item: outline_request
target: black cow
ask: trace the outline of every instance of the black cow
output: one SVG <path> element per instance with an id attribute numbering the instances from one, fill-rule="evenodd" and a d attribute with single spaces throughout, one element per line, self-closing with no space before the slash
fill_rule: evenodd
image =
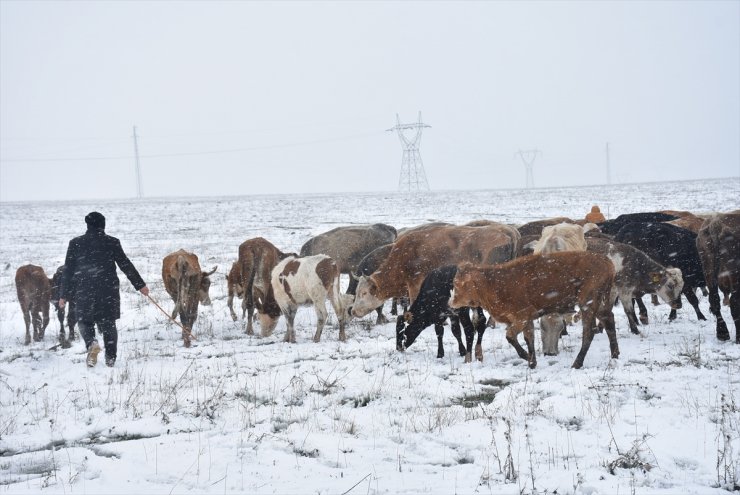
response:
<path id="1" fill-rule="evenodd" d="M 707 320 L 698 307 L 698 299 L 695 292 L 697 288 L 703 288 L 706 284 L 704 275 L 696 244 L 697 235 L 689 230 L 665 223 L 631 223 L 621 228 L 614 238 L 615 241 L 630 245 L 642 251 L 659 263 L 666 267 L 680 268 L 684 283 L 682 293 L 693 307 L 699 320 Z M 672 308 L 668 320 L 676 319 L 676 309 Z"/>
<path id="2" fill-rule="evenodd" d="M 655 223 L 664 222 L 677 219 L 677 216 L 665 213 L 657 212 L 645 212 L 643 213 L 635 213 L 619 215 L 616 219 L 604 221 L 598 224 L 601 232 L 608 235 L 616 235 L 621 228 L 631 223 Z"/>
<path id="3" fill-rule="evenodd" d="M 65 327 L 64 323 L 65 315 L 65 307 L 59 307 L 58 302 L 60 295 L 61 280 L 65 269 L 65 265 L 60 265 L 52 278 L 51 289 L 51 303 L 56 309 L 58 319 L 60 323 L 60 329 L 59 340 L 63 348 L 68 348 L 72 345 L 68 341 L 76 339 L 75 331 L 74 329 L 77 322 L 76 311 L 76 307 L 74 297 L 67 301 L 67 323 L 69 331 L 68 340 L 65 336 Z M 74 295 L 74 288 L 69 292 Z M 74 285 L 74 280 L 71 281 L 72 285 Z"/>
<path id="4" fill-rule="evenodd" d="M 451 330 L 458 342 L 460 355 L 466 357 L 465 362 L 472 361 L 472 346 L 474 333 L 477 329 L 478 337 L 476 345 L 476 359 L 482 360 L 481 340 L 486 327 L 485 318 L 480 308 L 475 309 L 478 313 L 477 323 L 475 329 L 470 317 L 468 308 L 451 309 L 448 305 L 453 287 L 454 278 L 457 272 L 457 267 L 453 265 L 432 270 L 423 281 L 419 294 L 405 314 L 398 317 L 396 326 L 397 350 L 402 351 L 409 347 L 423 330 L 433 323 L 438 341 L 438 358 L 444 358 L 444 349 L 442 339 L 444 331 L 444 322 L 449 316 L 451 323 Z M 464 327 L 467 346 L 463 344 L 461 337 L 460 324 Z"/>

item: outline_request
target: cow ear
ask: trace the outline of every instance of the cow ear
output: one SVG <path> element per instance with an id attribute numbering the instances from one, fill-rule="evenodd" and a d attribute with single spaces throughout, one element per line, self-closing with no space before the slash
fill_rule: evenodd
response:
<path id="1" fill-rule="evenodd" d="M 411 324 L 413 320 L 413 315 L 410 311 L 406 311 L 403 316 L 404 320 L 407 324 Z"/>
<path id="2" fill-rule="evenodd" d="M 658 272 L 650 272 L 649 275 L 652 282 L 657 284 L 658 283 L 661 281 L 662 277 L 660 273 Z"/>

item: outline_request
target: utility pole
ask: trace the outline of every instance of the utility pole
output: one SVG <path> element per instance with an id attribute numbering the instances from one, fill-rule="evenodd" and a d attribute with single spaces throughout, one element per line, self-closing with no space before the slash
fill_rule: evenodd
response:
<path id="1" fill-rule="evenodd" d="M 525 167 L 526 171 L 526 188 L 529 189 L 534 187 L 533 166 L 535 160 L 538 154 L 542 154 L 540 150 L 536 149 L 530 150 L 520 150 L 514 155 L 518 155 L 521 159 Z"/>
<path id="2" fill-rule="evenodd" d="M 418 122 L 411 124 L 401 124 L 398 114 L 396 116 L 397 124 L 387 132 L 397 131 L 401 144 L 403 150 L 401 171 L 399 179 L 399 190 L 409 192 L 428 191 L 429 187 L 419 149 L 421 137 L 423 129 L 431 127 L 422 122 L 421 112 L 418 113 Z M 415 130 L 417 134 L 411 139 L 407 138 L 402 131 L 409 129 Z"/>
<path id="3" fill-rule="evenodd" d="M 606 146 L 606 181 L 607 185 L 611 185 L 610 161 L 609 148 L 609 144 L 607 141 Z"/>
<path id="4" fill-rule="evenodd" d="M 140 199 L 143 197 L 140 164 L 138 145 L 138 139 L 136 126 L 133 126 L 133 136 L 135 155 L 135 166 L 137 189 L 137 198 Z"/>

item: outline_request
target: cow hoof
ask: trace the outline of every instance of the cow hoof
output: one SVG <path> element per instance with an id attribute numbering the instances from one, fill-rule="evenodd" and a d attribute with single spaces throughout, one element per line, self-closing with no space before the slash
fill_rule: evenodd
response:
<path id="1" fill-rule="evenodd" d="M 472 357 L 471 353 L 466 353 L 465 356 L 464 362 L 467 363 L 471 363 L 472 361 Z"/>
<path id="2" fill-rule="evenodd" d="M 438 359 L 440 359 L 444 358 L 444 353 L 438 353 L 437 356 Z"/>
<path id="3" fill-rule="evenodd" d="M 64 341 L 64 340 L 60 342 L 60 344 L 61 348 L 66 349 L 71 347 L 71 345 L 69 341 Z"/>
<path id="4" fill-rule="evenodd" d="M 706 321 L 707 319 L 703 314 L 699 314 L 698 317 L 699 320 Z"/>
<path id="5" fill-rule="evenodd" d="M 631 333 L 636 335 L 640 335 L 640 331 L 636 329 L 631 329 Z"/>
<path id="6" fill-rule="evenodd" d="M 25 345 L 30 345 L 31 341 L 31 338 L 29 337 L 28 336 L 25 340 Z"/>
<path id="7" fill-rule="evenodd" d="M 582 363 L 574 362 L 572 366 L 573 369 L 581 369 L 582 367 Z"/>
<path id="8" fill-rule="evenodd" d="M 649 320 L 647 316 L 641 316 L 640 315 L 639 320 L 642 325 L 647 325 L 649 322 Z"/>
<path id="9" fill-rule="evenodd" d="M 728 341 L 730 338 L 729 332 L 725 333 L 724 332 L 722 333 L 717 333 L 717 339 L 721 341 Z"/>
<path id="10" fill-rule="evenodd" d="M 376 320 L 376 325 L 381 325 L 389 323 L 388 319 L 383 315 L 379 315 L 377 319 Z"/>
<path id="11" fill-rule="evenodd" d="M 537 364 L 537 362 L 535 361 L 531 361 L 529 364 L 529 368 L 532 369 L 536 368 Z"/>

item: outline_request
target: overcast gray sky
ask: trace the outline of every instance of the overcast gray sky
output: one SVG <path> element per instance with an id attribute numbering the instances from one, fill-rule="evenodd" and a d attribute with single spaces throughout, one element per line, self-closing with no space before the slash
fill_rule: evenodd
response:
<path id="1" fill-rule="evenodd" d="M 740 1 L 578 2 L 70 2 L 0 1 L 0 197 L 1 201 L 135 197 L 136 191 L 132 126 L 138 129 L 144 194 L 148 196 L 229 195 L 308 192 L 391 191 L 397 188 L 402 155 L 398 137 L 388 132 L 399 112 L 402 122 L 413 122 L 420 110 L 426 124 L 420 151 L 432 190 L 524 187 L 524 166 L 513 156 L 518 149 L 541 149 L 534 166 L 535 186 L 583 185 L 605 183 L 605 145 L 609 141 L 613 183 L 740 176 Z"/>

